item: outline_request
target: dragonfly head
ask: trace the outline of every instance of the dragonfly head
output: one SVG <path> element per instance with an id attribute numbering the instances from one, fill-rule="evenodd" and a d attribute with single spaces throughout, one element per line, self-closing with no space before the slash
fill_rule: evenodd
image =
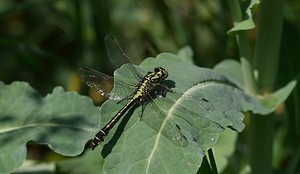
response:
<path id="1" fill-rule="evenodd" d="M 161 80 L 163 80 L 167 78 L 168 76 L 168 72 L 166 68 L 162 67 L 156 67 L 155 69 L 154 67 L 154 72 L 157 73 L 155 74 L 159 76 Z"/>

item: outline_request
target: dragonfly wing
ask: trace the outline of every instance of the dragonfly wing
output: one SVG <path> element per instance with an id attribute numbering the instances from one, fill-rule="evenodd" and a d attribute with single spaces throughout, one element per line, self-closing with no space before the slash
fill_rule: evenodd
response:
<path id="1" fill-rule="evenodd" d="M 105 42 L 108 56 L 110 60 L 115 67 L 116 68 L 118 68 L 125 64 L 129 64 L 128 73 L 130 76 L 135 77 L 135 79 L 139 81 L 142 76 L 135 68 L 133 65 L 133 64 L 130 59 L 125 53 L 118 43 L 111 35 L 107 35 L 105 38 Z"/>
<path id="2" fill-rule="evenodd" d="M 181 96 L 181 100 L 183 100 L 190 103 L 193 103 L 194 108 L 198 108 L 196 110 L 198 114 L 206 114 L 211 112 L 215 109 L 214 108 L 211 102 L 210 102 L 206 99 L 202 97 L 200 97 L 182 94 Z M 181 104 L 179 104 L 179 107 L 185 107 Z"/>
<path id="3" fill-rule="evenodd" d="M 124 91 L 119 91 L 117 94 L 111 93 L 113 86 L 119 89 L 125 89 L 129 88 L 131 89 L 135 89 L 135 86 L 129 84 L 121 80 L 118 80 L 114 82 L 114 77 L 108 75 L 89 68 L 81 68 L 77 71 L 82 81 L 86 83 L 89 87 L 96 89 L 97 92 L 101 95 L 105 97 L 109 98 L 113 100 L 119 100 L 123 99 L 129 95 L 129 94 Z"/>
<path id="4" fill-rule="evenodd" d="M 77 72 L 79 75 L 82 81 L 86 83 L 89 87 L 96 89 L 97 92 L 101 95 L 109 98 L 110 94 L 111 89 L 112 91 L 112 87 L 114 80 L 114 78 L 113 77 L 100 72 L 94 70 L 89 68 L 79 68 Z"/>
<path id="5" fill-rule="evenodd" d="M 160 134 L 161 134 L 167 138 L 174 144 L 178 146 L 183 147 L 187 146 L 188 143 L 186 138 L 185 137 L 182 133 L 178 125 L 171 121 L 167 116 L 153 101 L 149 101 L 146 107 L 148 111 L 149 108 L 149 114 L 145 115 L 147 116 L 142 116 L 142 120 L 148 125 L 158 132 L 158 138 L 160 138 Z"/>
<path id="6" fill-rule="evenodd" d="M 172 106 L 173 107 L 178 107 L 178 109 L 189 110 L 189 112 L 194 111 L 195 113 L 203 115 L 211 112 L 215 109 L 214 108 L 211 102 L 200 95 L 202 94 L 196 95 L 198 94 L 190 95 L 180 92 L 174 91 L 174 89 L 172 89 L 172 91 L 167 94 L 169 94 L 168 97 L 164 97 L 164 100 L 169 101 L 166 103 L 170 103 Z M 191 108 L 192 109 L 187 109 L 187 108 Z"/>
<path id="7" fill-rule="evenodd" d="M 219 123 L 221 121 L 219 120 L 214 119 L 214 117 L 211 117 L 211 113 L 213 113 L 214 109 L 214 107 L 212 103 L 208 100 L 204 98 L 202 94 L 198 94 L 194 93 L 193 95 L 189 95 L 184 93 L 176 92 L 173 89 L 172 92 L 168 92 L 166 96 L 157 96 L 158 98 L 157 100 L 161 99 L 163 102 L 168 114 L 173 114 L 178 116 L 187 122 L 192 125 L 192 123 L 196 121 L 193 119 L 203 119 L 209 122 L 212 122 L 221 126 Z"/>

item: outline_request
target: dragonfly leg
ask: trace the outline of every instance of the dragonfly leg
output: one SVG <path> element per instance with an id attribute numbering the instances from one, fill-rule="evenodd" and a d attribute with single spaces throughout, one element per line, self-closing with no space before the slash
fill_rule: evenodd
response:
<path id="1" fill-rule="evenodd" d="M 168 92 L 172 92 L 173 91 L 169 88 L 171 90 L 168 90 L 168 89 L 161 86 L 160 87 L 158 90 L 153 91 L 152 95 L 154 95 L 153 98 L 159 97 L 160 98 L 165 98 Z"/>
<path id="2" fill-rule="evenodd" d="M 166 92 L 172 92 L 172 89 L 167 85 L 163 83 L 161 83 L 160 86 L 165 89 Z"/>
<path id="3" fill-rule="evenodd" d="M 118 104 L 125 100 L 129 100 L 133 98 L 133 95 L 128 95 L 130 96 L 125 97 L 118 101 L 117 100 L 117 104 Z"/>
<path id="4" fill-rule="evenodd" d="M 144 77 L 140 74 L 137 74 L 138 78 L 141 79 Z"/>
<path id="5" fill-rule="evenodd" d="M 148 103 L 144 102 L 142 104 L 142 109 L 140 117 L 140 121 L 142 121 L 142 118 L 147 104 Z"/>

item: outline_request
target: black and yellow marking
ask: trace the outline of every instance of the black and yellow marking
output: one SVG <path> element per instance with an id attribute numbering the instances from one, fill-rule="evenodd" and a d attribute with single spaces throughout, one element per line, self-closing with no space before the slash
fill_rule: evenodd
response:
<path id="1" fill-rule="evenodd" d="M 158 68 L 154 68 L 154 72 L 149 72 L 142 78 L 138 84 L 136 89 L 131 96 L 130 101 L 124 106 L 122 108 L 102 129 L 97 133 L 91 143 L 90 147 L 93 149 L 102 142 L 104 141 L 104 137 L 108 135 L 109 132 L 125 113 L 133 107 L 133 106 L 138 105 L 142 105 L 146 102 L 145 100 L 148 95 L 154 90 L 156 86 L 161 85 L 162 82 L 168 77 L 168 73 L 166 69 L 162 67 L 156 67 Z"/>

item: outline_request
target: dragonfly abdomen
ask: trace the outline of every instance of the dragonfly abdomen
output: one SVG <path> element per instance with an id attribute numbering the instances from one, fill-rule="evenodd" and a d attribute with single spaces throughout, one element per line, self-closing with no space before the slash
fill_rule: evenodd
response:
<path id="1" fill-rule="evenodd" d="M 123 115 L 137 103 L 134 99 L 132 99 L 124 106 L 123 106 L 121 110 L 105 125 L 95 136 L 91 143 L 90 147 L 94 150 L 94 148 L 102 142 L 104 141 L 104 138 L 119 120 Z"/>

